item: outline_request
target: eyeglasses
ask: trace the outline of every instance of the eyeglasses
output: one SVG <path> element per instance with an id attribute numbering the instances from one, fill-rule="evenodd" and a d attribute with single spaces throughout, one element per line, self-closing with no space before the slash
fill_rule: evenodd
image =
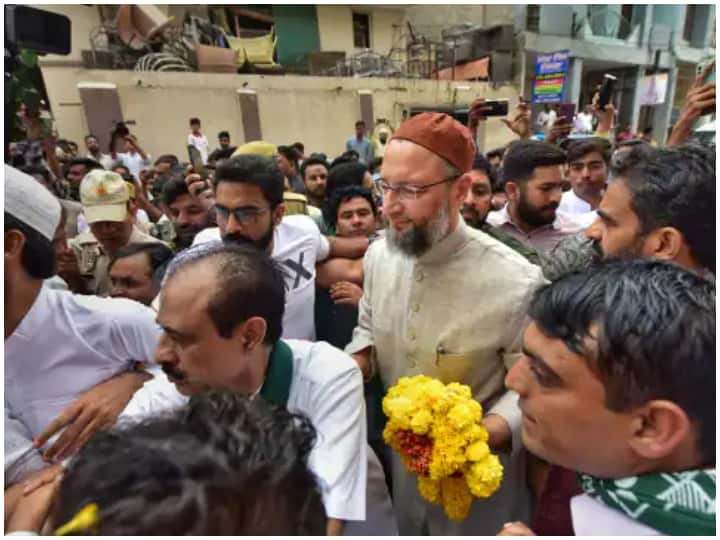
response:
<path id="1" fill-rule="evenodd" d="M 574 171 L 579 172 L 583 170 L 587 166 L 588 170 L 593 171 L 598 171 L 604 168 L 605 164 L 603 161 L 591 161 L 586 163 L 584 162 L 574 162 L 569 164 L 569 168 Z"/>
<path id="2" fill-rule="evenodd" d="M 227 222 L 231 214 L 241 225 L 247 225 L 256 224 L 260 215 L 270 210 L 270 207 L 259 208 L 253 207 L 245 207 L 230 209 L 216 204 L 215 208 L 218 220 L 223 222 Z"/>
<path id="3" fill-rule="evenodd" d="M 421 195 L 429 191 L 432 187 L 450 182 L 456 180 L 460 176 L 452 176 L 431 184 L 421 185 L 402 183 L 392 186 L 388 184 L 381 178 L 377 183 L 383 197 L 387 197 L 390 192 L 394 192 L 399 200 L 415 200 Z"/>

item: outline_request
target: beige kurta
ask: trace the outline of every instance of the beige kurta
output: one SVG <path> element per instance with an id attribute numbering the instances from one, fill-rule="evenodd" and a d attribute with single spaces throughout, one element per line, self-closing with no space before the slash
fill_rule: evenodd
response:
<path id="1" fill-rule="evenodd" d="M 528 304 L 535 289 L 544 282 L 540 269 L 503 244 L 479 231 L 469 228 L 461 219 L 457 229 L 420 258 L 407 257 L 389 249 L 386 240 L 374 242 L 364 258 L 364 295 L 360 303 L 359 321 L 346 352 L 353 353 L 372 345 L 373 368 L 378 371 L 386 388 L 396 383 L 400 377 L 422 374 L 438 378 L 446 383 L 457 381 L 471 386 L 475 398 L 482 403 L 485 411 L 501 415 L 513 430 L 513 453 L 500 457 L 506 469 L 502 488 L 489 500 L 474 502 L 470 516 L 463 523 L 457 524 L 445 518 L 441 508 L 425 503 L 417 492 L 416 477 L 406 473 L 397 460 L 393 463 L 394 499 L 401 534 L 460 534 L 493 535 L 508 521 L 527 520 L 529 516 L 529 496 L 526 485 L 520 435 L 520 415 L 515 394 L 505 390 L 504 379 L 508 368 L 518 359 Z"/>
<path id="2" fill-rule="evenodd" d="M 108 270 L 111 257 L 103 251 L 102 247 L 96 238 L 90 231 L 79 235 L 69 241 L 70 246 L 77 255 L 80 272 L 87 281 L 89 293 L 100 296 L 108 296 L 111 288 Z M 127 244 L 152 243 L 162 243 L 160 240 L 141 231 L 135 224 Z"/>

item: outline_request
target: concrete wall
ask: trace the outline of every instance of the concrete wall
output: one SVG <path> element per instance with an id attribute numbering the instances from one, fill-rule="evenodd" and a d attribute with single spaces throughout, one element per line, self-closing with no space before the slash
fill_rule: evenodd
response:
<path id="1" fill-rule="evenodd" d="M 124 119 L 136 121 L 131 130 L 136 133 L 143 147 L 154 156 L 170 152 L 185 158 L 188 119 L 194 116 L 201 117 L 204 130 L 214 148 L 218 131 L 228 129 L 235 144 L 244 142 L 241 113 L 236 91 L 243 86 L 257 91 L 263 138 L 276 144 L 287 144 L 298 140 L 304 142 L 307 152 L 321 151 L 333 157 L 344 151 L 345 140 L 352 134 L 354 122 L 361 117 L 358 90 L 365 89 L 373 91 L 374 118 L 387 118 L 396 126 L 400 123 L 403 109 L 411 105 L 452 105 L 454 95 L 457 105 L 467 105 L 479 94 L 491 99 L 503 97 L 511 100 L 511 108 L 517 103 L 517 90 L 509 85 L 493 89 L 485 83 L 392 79 L 367 79 L 285 76 L 273 77 L 194 73 L 166 73 L 138 74 L 128 71 L 88 70 L 45 65 L 43 71 L 60 136 L 80 142 L 87 131 L 87 124 L 77 88 L 77 82 L 110 82 L 117 86 Z M 503 145 L 511 139 L 511 134 L 498 119 L 487 121 L 485 136 L 485 149 Z M 453 92 L 453 88 L 459 85 L 470 87 L 470 91 Z"/>
<path id="2" fill-rule="evenodd" d="M 393 46 L 404 47 L 404 43 L 393 43 L 393 37 L 399 38 L 405 16 L 403 7 L 392 8 L 364 5 L 355 6 L 347 5 L 316 5 L 321 51 L 344 51 L 349 57 L 363 49 L 354 48 L 352 18 L 352 12 L 365 13 L 370 15 L 370 41 L 371 47 L 376 53 L 387 54 Z M 396 26 L 397 32 L 393 31 Z"/>

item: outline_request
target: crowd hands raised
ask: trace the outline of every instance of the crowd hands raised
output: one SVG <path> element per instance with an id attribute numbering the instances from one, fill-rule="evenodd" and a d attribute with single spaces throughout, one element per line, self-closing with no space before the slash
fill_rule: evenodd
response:
<path id="1" fill-rule="evenodd" d="M 715 460 L 715 152 L 688 142 L 694 121 L 714 103 L 714 84 L 703 84 L 700 74 L 666 146 L 613 140 L 615 108 L 590 103 L 586 112 L 596 117 L 594 137 L 573 138 L 573 119 L 556 118 L 541 141 L 534 140 L 529 104 L 522 101 L 503 123 L 518 139 L 485 155 L 476 151 L 474 133 L 486 118 L 483 98 L 472 103 L 467 127 L 442 114 L 422 113 L 381 138 L 367 137 L 360 121 L 339 158 L 259 141 L 231 147 L 228 132 L 220 133 L 218 149 L 210 153 L 199 119 L 192 119 L 188 139 L 203 161 L 185 165 L 169 153 L 152 162 L 136 137 L 121 127 L 113 133 L 109 154 L 101 153 L 95 136 L 86 137 L 87 158 L 65 143 L 59 153 L 52 141 L 33 154 L 32 140 L 14 147 L 14 167 L 5 167 L 5 528 L 8 533 L 125 535 L 158 534 L 501 534 L 714 534 Z M 466 520 L 454 523 L 419 496 L 415 479 L 383 442 L 382 395 L 402 377 L 418 374 L 468 385 L 484 409 L 489 448 L 498 454 L 505 470 L 502 488 L 488 500 L 476 500 Z"/>

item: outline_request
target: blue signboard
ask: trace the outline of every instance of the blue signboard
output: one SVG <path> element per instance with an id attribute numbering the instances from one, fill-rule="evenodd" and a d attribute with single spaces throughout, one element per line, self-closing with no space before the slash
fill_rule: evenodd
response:
<path id="1" fill-rule="evenodd" d="M 569 56 L 569 51 L 565 50 L 546 54 L 538 54 L 536 58 L 535 67 L 535 78 L 533 86 L 533 103 L 558 103 L 562 101 L 563 97 L 566 75 L 568 70 Z"/>

